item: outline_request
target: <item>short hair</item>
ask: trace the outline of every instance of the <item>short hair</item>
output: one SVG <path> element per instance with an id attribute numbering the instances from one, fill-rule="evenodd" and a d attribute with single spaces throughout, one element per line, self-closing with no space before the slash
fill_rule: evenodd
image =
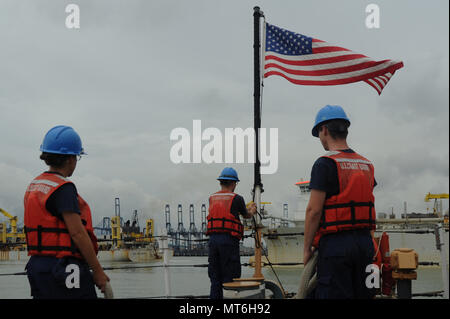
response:
<path id="1" fill-rule="evenodd" d="M 321 130 L 323 126 L 327 127 L 331 137 L 336 140 L 339 139 L 346 139 L 348 135 L 348 128 L 350 125 L 349 121 L 342 119 L 335 119 L 323 122 L 319 128 L 319 132 Z"/>
<path id="2" fill-rule="evenodd" d="M 225 186 L 225 187 L 229 186 L 234 182 L 235 182 L 237 181 L 229 180 L 219 180 L 221 186 Z"/>
<path id="3" fill-rule="evenodd" d="M 45 161 L 45 163 L 49 166 L 57 168 L 62 168 L 65 164 L 67 160 L 68 159 L 74 155 L 62 154 L 57 154 L 44 152 L 40 155 L 40 159 Z"/>

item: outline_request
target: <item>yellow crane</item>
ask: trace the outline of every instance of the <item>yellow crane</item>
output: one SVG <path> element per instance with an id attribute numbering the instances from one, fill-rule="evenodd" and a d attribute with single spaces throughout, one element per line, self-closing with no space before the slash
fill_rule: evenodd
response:
<path id="1" fill-rule="evenodd" d="M 6 211 L 4 209 L 0 208 L 0 213 L 1 213 L 9 219 L 9 222 L 11 227 L 11 231 L 8 235 L 6 232 L 6 223 L 1 223 L 0 230 L 0 242 L 2 243 L 6 243 L 8 238 L 11 238 L 11 242 L 15 243 L 19 241 L 24 241 L 25 237 L 25 235 L 22 230 L 22 232 L 18 233 L 17 229 L 17 225 L 18 217 L 12 215 Z"/>
<path id="2" fill-rule="evenodd" d="M 449 199 L 449 195 L 448 193 L 434 194 L 428 193 L 425 197 L 425 201 L 427 202 L 431 199 Z"/>
<path id="3" fill-rule="evenodd" d="M 432 199 L 434 199 L 434 202 L 433 213 L 438 213 L 437 200 L 440 199 L 449 199 L 449 194 L 447 193 L 433 194 L 429 192 L 425 197 L 425 202 L 429 202 Z M 441 213 L 443 212 L 438 212 Z"/>
<path id="4" fill-rule="evenodd" d="M 6 222 L 0 222 L 0 244 L 5 244 L 7 241 L 6 234 L 7 236 L 6 229 Z"/>
<path id="5" fill-rule="evenodd" d="M 121 247 L 123 243 L 122 238 L 123 238 L 122 231 L 120 223 L 120 216 L 113 216 L 111 219 L 111 228 L 113 244 L 117 247 L 119 248 Z"/>
<path id="6" fill-rule="evenodd" d="M 154 220 L 152 219 L 147 219 L 146 221 L 145 236 L 145 240 L 151 242 L 155 241 L 154 240 L 153 235 L 154 237 Z"/>

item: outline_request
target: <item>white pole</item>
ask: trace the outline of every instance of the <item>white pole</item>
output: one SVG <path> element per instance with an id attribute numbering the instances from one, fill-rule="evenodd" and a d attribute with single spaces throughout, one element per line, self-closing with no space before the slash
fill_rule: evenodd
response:
<path id="1" fill-rule="evenodd" d="M 163 253 L 164 262 L 163 260 L 164 269 L 165 287 L 165 290 L 166 298 L 169 298 L 171 295 L 170 287 L 171 285 L 170 281 L 169 260 L 170 257 L 169 254 L 168 242 L 167 231 L 168 230 L 164 229 L 162 230 L 161 243 Z"/>
<path id="2" fill-rule="evenodd" d="M 440 223 L 438 227 L 439 240 L 440 242 L 439 248 L 441 256 L 441 262 L 442 276 L 444 287 L 444 297 L 445 299 L 449 299 L 449 277 L 447 260 L 447 256 L 445 246 L 444 232 L 443 224 Z"/>

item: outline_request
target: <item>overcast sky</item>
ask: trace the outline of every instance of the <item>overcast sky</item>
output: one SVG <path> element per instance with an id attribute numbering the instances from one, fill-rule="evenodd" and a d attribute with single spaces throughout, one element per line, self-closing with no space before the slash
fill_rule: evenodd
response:
<path id="1" fill-rule="evenodd" d="M 295 85 L 280 77 L 273 76 L 266 79 L 263 95 L 262 128 L 278 128 L 279 140 L 278 169 L 276 174 L 263 176 L 263 201 L 272 201 L 271 213 L 281 216 L 282 204 L 288 203 L 291 218 L 298 205 L 298 191 L 294 184 L 301 179 L 309 180 L 312 164 L 324 151 L 318 139 L 310 134 L 317 111 L 326 104 L 342 105 L 351 121 L 348 142 L 354 150 L 373 161 L 378 185 L 375 191 L 377 211 L 403 213 L 403 201 L 408 202 L 408 211 L 423 212 L 433 204 L 424 202 L 425 193 L 449 193 L 449 21 L 447 0 L 363 1 L 224 1 L 199 0 L 179 1 L 158 0 L 148 1 L 50 0 L 32 1 L 0 0 L 0 133 L 1 139 L 0 170 L 0 207 L 23 219 L 23 193 L 31 180 L 47 168 L 40 159 L 39 147 L 46 132 L 55 125 L 70 125 L 79 133 L 88 154 L 80 161 L 72 178 L 79 192 L 91 206 L 95 225 L 104 217 L 114 215 L 114 198 L 120 196 L 122 215 L 128 219 L 135 208 L 140 212 L 141 227 L 146 218 L 155 218 L 159 233 L 164 223 L 164 204 L 171 204 L 172 224 L 176 225 L 176 206 L 183 203 L 185 227 L 189 224 L 188 205 L 195 204 L 197 220 L 200 216 L 200 207 L 218 187 L 216 179 L 226 164 L 173 164 L 168 156 L 175 142 L 169 139 L 172 129 L 183 127 L 192 132 L 193 119 L 201 119 L 203 128 L 245 128 L 253 126 L 253 5 L 260 5 L 269 23 L 332 43 L 379 60 L 386 59 L 402 60 L 405 66 L 397 71 L 380 96 L 365 82 L 337 86 L 319 87 Z M 242 181 L 236 190 L 249 202 L 253 179 L 253 164 L 234 164 Z M 80 6 L 80 29 L 67 29 L 65 6 L 74 2 Z M 367 29 L 365 8 L 371 2 L 380 7 L 380 29 Z"/>

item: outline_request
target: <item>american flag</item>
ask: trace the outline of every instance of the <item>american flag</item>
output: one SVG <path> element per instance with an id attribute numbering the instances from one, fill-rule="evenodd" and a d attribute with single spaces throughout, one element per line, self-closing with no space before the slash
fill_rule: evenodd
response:
<path id="1" fill-rule="evenodd" d="M 277 27 L 266 23 L 264 62 L 264 77 L 275 75 L 282 76 L 294 84 L 303 85 L 338 85 L 356 82 L 364 81 L 373 87 L 380 94 L 396 70 L 403 67 L 403 62 L 390 60 L 375 61 L 367 56 L 353 52 L 347 49 L 333 45 L 323 41 Z"/>

